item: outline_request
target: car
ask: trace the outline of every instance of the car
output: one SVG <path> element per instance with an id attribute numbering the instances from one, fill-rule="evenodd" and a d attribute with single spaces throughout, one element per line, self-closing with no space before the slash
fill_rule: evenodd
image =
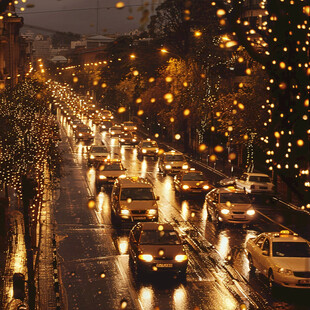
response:
<path id="1" fill-rule="evenodd" d="M 88 160 L 88 165 L 92 165 L 99 161 L 102 161 L 110 157 L 110 153 L 105 145 L 91 145 L 89 149 L 87 154 Z"/>
<path id="2" fill-rule="evenodd" d="M 111 137 L 119 137 L 122 133 L 122 129 L 120 125 L 113 125 L 113 126 L 109 128 L 109 133 Z"/>
<path id="3" fill-rule="evenodd" d="M 139 142 L 139 140 L 136 135 L 135 135 L 130 132 L 125 132 L 121 134 L 119 138 L 119 144 L 122 145 L 132 145 L 134 146 L 138 144 Z"/>
<path id="4" fill-rule="evenodd" d="M 203 172 L 191 168 L 190 170 L 185 170 L 180 172 L 174 176 L 174 186 L 176 191 L 179 195 L 183 196 L 186 194 L 205 194 L 210 191 L 213 187 L 208 180 L 204 175 Z"/>
<path id="5" fill-rule="evenodd" d="M 219 227 L 224 223 L 244 224 L 248 224 L 255 219 L 256 212 L 248 195 L 244 191 L 236 189 L 233 187 L 225 187 L 221 188 L 216 188 L 207 193 L 205 197 L 205 204 L 207 211 L 208 216 L 208 220 L 216 222 L 217 227 Z"/>
<path id="6" fill-rule="evenodd" d="M 75 140 L 76 142 L 85 141 L 92 141 L 94 138 L 94 134 L 88 126 L 83 124 L 84 125 L 78 125 L 74 130 Z"/>
<path id="7" fill-rule="evenodd" d="M 261 173 L 257 173 L 245 172 L 240 177 L 235 179 L 235 185 L 236 187 L 245 191 L 250 194 L 273 194 L 274 192 L 274 185 L 271 181 L 269 176 L 266 174 Z"/>
<path id="8" fill-rule="evenodd" d="M 83 122 L 78 118 L 74 118 L 76 119 L 73 119 L 70 123 L 73 129 L 77 128 L 78 126 L 83 125 Z"/>
<path id="9" fill-rule="evenodd" d="M 102 119 L 106 120 L 110 120 L 114 119 L 114 117 L 112 112 L 108 110 L 101 110 L 100 113 L 102 117 Z"/>
<path id="10" fill-rule="evenodd" d="M 113 122 L 110 120 L 101 120 L 100 124 L 99 125 L 99 131 L 109 131 L 109 129 L 113 126 Z"/>
<path id="11" fill-rule="evenodd" d="M 224 178 L 220 180 L 216 183 L 216 186 L 219 187 L 234 186 L 235 184 L 236 177 L 235 176 L 231 176 L 233 177 Z"/>
<path id="12" fill-rule="evenodd" d="M 116 179 L 111 194 L 111 220 L 117 227 L 124 222 L 131 223 L 139 221 L 158 221 L 158 203 L 159 197 L 154 195 L 153 186 L 146 178 L 138 177 L 127 177 L 120 179 Z"/>
<path id="13" fill-rule="evenodd" d="M 124 132 L 136 132 L 137 130 L 137 126 L 134 122 L 130 121 L 127 121 L 122 124 L 122 128 Z"/>
<path id="14" fill-rule="evenodd" d="M 113 186 L 116 179 L 119 178 L 125 178 L 126 176 L 126 169 L 122 164 L 120 160 L 116 159 L 117 160 L 111 159 L 105 159 L 104 161 L 100 162 L 97 163 L 96 170 L 96 184 L 97 188 L 103 185 L 109 186 Z"/>
<path id="15" fill-rule="evenodd" d="M 148 138 L 148 139 L 141 140 L 139 144 L 138 145 L 138 156 L 142 157 L 147 156 L 155 157 L 157 158 L 159 150 L 159 148 L 157 142 Z"/>
<path id="16" fill-rule="evenodd" d="M 189 169 L 189 165 L 183 153 L 172 150 L 173 151 L 164 152 L 160 157 L 158 165 L 159 169 L 159 171 L 163 173 L 164 174 L 168 174 L 177 173 L 182 170 L 187 170 Z"/>
<path id="17" fill-rule="evenodd" d="M 250 238 L 246 244 L 246 249 L 250 270 L 252 274 L 257 270 L 263 274 L 268 280 L 269 288 L 279 285 L 283 287 L 305 289 L 310 289 L 310 244 L 307 240 L 288 230 L 283 230 L 279 232 L 265 232 L 260 234 L 255 238 Z"/>
<path id="18" fill-rule="evenodd" d="M 142 223 L 137 223 L 131 230 L 129 236 L 129 265 L 137 277 L 145 276 L 147 274 L 155 274 L 161 272 L 167 272 L 175 274 L 182 278 L 186 278 L 186 271 L 188 263 L 188 257 L 183 246 L 183 242 L 178 233 L 170 223 L 144 222 Z"/>

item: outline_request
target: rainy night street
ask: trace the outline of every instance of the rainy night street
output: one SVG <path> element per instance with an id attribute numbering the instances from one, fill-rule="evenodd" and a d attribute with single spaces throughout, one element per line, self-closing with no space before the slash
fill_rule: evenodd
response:
<path id="1" fill-rule="evenodd" d="M 155 194 L 160 196 L 159 205 L 159 222 L 170 222 L 184 239 L 186 251 L 189 258 L 186 280 L 181 280 L 169 274 L 148 275 L 138 280 L 130 268 L 128 260 L 128 236 L 131 225 L 126 225 L 117 229 L 111 224 L 110 189 L 103 187 L 98 190 L 95 185 L 95 169 L 87 166 L 87 146 L 75 142 L 72 136 L 72 130 L 58 110 L 62 139 L 60 146 L 63 153 L 64 172 L 55 203 L 55 217 L 61 282 L 66 308 L 73 309 L 227 309 L 238 309 L 244 305 L 249 309 L 308 309 L 305 292 L 291 292 L 284 289 L 271 293 L 266 280 L 258 274 L 249 276 L 249 265 L 244 249 L 245 241 L 267 229 L 277 231 L 283 228 L 289 222 L 293 212 L 275 204 L 258 202 L 256 206 L 258 213 L 256 221 L 249 226 L 228 225 L 219 229 L 208 219 L 203 197 L 190 197 L 182 199 L 175 194 L 172 175 L 165 176 L 158 171 L 158 162 L 152 158 L 138 158 L 136 147 L 119 146 L 118 139 L 110 138 L 106 132 L 101 133 L 94 127 L 96 133 L 94 144 L 105 143 L 112 157 L 119 157 L 126 168 L 128 176 L 140 175 L 149 179 L 153 183 Z M 95 199 L 96 206 L 89 205 L 90 199 Z M 281 222 L 282 228 L 276 222 Z"/>

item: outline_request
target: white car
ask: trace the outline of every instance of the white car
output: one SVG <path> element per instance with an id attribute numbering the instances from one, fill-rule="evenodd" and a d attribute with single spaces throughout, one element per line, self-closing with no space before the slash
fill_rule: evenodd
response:
<path id="1" fill-rule="evenodd" d="M 250 269 L 253 273 L 256 269 L 267 277 L 270 288 L 275 284 L 291 288 L 310 288 L 310 246 L 309 242 L 296 234 L 294 234 L 287 230 L 276 233 L 278 232 L 263 233 L 258 236 L 259 237 L 249 239 L 246 244 L 246 249 L 248 257 Z"/>
<path id="2" fill-rule="evenodd" d="M 205 197 L 205 203 L 209 220 L 214 222 L 219 228 L 223 223 L 242 224 L 247 224 L 251 222 L 255 219 L 256 213 L 251 201 L 246 193 L 234 188 L 226 187 L 224 188 L 216 188 L 210 191 Z"/>
<path id="3" fill-rule="evenodd" d="M 269 176 L 267 174 L 259 173 L 252 173 L 246 172 L 241 175 L 241 177 L 236 179 L 235 181 L 235 185 L 236 187 L 245 191 L 250 194 L 273 194 L 274 192 L 274 185 L 271 181 Z"/>

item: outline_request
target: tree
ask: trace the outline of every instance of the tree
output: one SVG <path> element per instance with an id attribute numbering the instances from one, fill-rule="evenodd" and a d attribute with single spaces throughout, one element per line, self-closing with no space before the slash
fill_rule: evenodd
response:
<path id="1" fill-rule="evenodd" d="M 245 22 L 242 18 L 245 7 L 245 2 L 233 1 L 227 6 L 228 2 L 215 1 L 220 8 L 221 21 L 227 20 L 235 34 L 239 44 L 245 47 L 250 56 L 261 64 L 269 75 L 269 83 L 268 87 L 269 97 L 264 106 L 270 111 L 270 117 L 266 125 L 269 133 L 261 138 L 266 142 L 265 152 L 268 156 L 269 169 L 274 171 L 275 175 L 279 175 L 298 196 L 305 206 L 310 204 L 309 178 L 310 154 L 309 127 L 309 28 L 308 24 L 310 12 L 309 5 L 304 1 L 268 1 L 262 3 L 266 18 L 265 23 L 261 26 L 254 23 Z"/>

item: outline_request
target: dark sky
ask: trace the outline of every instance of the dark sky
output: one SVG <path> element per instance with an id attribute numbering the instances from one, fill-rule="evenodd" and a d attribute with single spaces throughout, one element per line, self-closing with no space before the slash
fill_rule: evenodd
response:
<path id="1" fill-rule="evenodd" d="M 118 9 L 114 6 L 120 1 L 114 0 L 28 0 L 25 4 L 20 0 L 16 7 L 16 11 L 19 16 L 24 16 L 24 25 L 32 25 L 59 31 L 87 34 L 93 34 L 97 33 L 104 34 L 125 33 L 138 28 L 141 26 L 140 20 L 143 14 L 141 8 L 147 1 L 150 5 L 142 7 L 150 12 L 151 16 L 154 12 L 154 8 L 163 0 L 122 0 L 125 5 L 124 9 Z M 26 10 L 22 13 L 20 9 L 23 6 Z"/>

